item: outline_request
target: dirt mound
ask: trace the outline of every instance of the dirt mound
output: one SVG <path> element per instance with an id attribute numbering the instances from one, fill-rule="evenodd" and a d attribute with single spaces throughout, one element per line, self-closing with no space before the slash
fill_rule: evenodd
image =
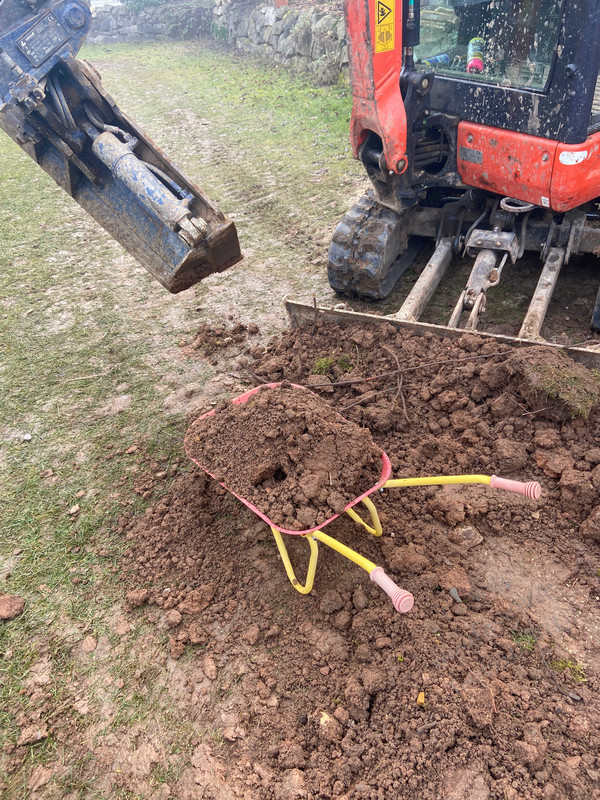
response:
<path id="1" fill-rule="evenodd" d="M 475 485 L 385 491 L 376 498 L 385 533 L 379 540 L 369 536 L 343 514 L 326 531 L 382 566 L 417 599 L 412 613 L 401 617 L 363 571 L 328 550 L 321 554 L 313 593 L 298 595 L 287 579 L 267 526 L 198 468 L 178 478 L 166 495 L 143 516 L 122 521 L 131 546 L 124 568 L 129 577 L 130 603 L 164 630 L 172 656 L 190 655 L 178 663 L 187 675 L 180 702 L 207 740 L 221 735 L 220 755 L 228 782 L 245 800 L 417 797 L 427 800 L 517 800 L 521 798 L 589 800 L 600 797 L 599 611 L 598 524 L 600 517 L 600 419 L 597 405 L 590 404 L 588 420 L 564 410 L 549 417 L 517 375 L 513 351 L 470 334 L 456 340 L 398 332 L 389 325 L 371 329 L 320 325 L 284 334 L 257 357 L 252 369 L 266 378 L 316 386 L 330 405 L 359 426 L 368 428 L 391 459 L 395 476 L 477 472 L 542 482 L 540 502 Z M 285 537 L 299 577 L 306 562 L 305 541 Z M 171 787 L 175 796 L 186 796 L 182 780 Z"/>
<path id="2" fill-rule="evenodd" d="M 186 437 L 187 453 L 220 482 L 255 506 L 279 527 L 298 531 L 311 529 L 343 511 L 348 503 L 375 485 L 382 472 L 381 451 L 373 444 L 369 431 L 343 419 L 323 400 L 311 392 L 284 383 L 275 387 L 262 387 L 244 403 L 221 402 L 212 414 L 198 419 L 190 428 Z"/>

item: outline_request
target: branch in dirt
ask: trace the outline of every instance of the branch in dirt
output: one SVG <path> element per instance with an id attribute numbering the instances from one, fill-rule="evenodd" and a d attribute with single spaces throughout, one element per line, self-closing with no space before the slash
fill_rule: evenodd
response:
<path id="1" fill-rule="evenodd" d="M 400 368 L 398 359 L 391 349 L 382 346 L 393 355 L 398 365 L 397 369 L 358 379 L 352 379 L 324 384 L 320 383 L 316 384 L 307 383 L 303 384 L 303 388 L 314 390 L 327 390 L 382 380 L 396 375 L 398 379 L 396 390 L 400 390 L 400 395 L 396 394 L 396 398 L 401 395 L 403 405 L 404 415 L 408 421 L 404 397 L 401 391 L 403 377 L 406 372 L 413 372 L 418 370 L 488 358 L 506 358 L 511 351 L 504 353 L 495 353 L 469 356 L 460 358 L 420 363 L 414 366 Z M 380 390 L 376 390 L 368 395 L 345 407 L 342 411 L 372 399 L 380 393 L 387 393 L 394 390 L 387 388 Z M 257 387 L 269 383 L 253 371 L 248 364 L 242 364 L 243 369 L 247 371 Z"/>

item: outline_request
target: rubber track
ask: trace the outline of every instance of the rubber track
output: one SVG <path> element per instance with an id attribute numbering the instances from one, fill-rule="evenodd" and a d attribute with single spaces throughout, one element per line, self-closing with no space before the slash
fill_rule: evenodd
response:
<path id="1" fill-rule="evenodd" d="M 346 214 L 336 227 L 329 250 L 328 277 L 331 286 L 336 292 L 371 299 L 382 299 L 390 293 L 403 269 L 394 269 L 394 263 L 399 255 L 407 249 L 407 236 L 403 229 L 402 218 L 394 211 L 378 203 L 374 198 L 372 191 L 368 191 Z"/>

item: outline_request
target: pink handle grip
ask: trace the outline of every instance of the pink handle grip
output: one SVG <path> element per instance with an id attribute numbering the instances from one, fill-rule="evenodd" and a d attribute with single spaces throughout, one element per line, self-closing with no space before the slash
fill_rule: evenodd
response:
<path id="1" fill-rule="evenodd" d="M 541 485 L 535 481 L 523 482 L 502 478 L 495 475 L 491 476 L 490 485 L 493 488 L 498 488 L 522 494 L 531 499 L 538 500 L 541 495 Z"/>
<path id="2" fill-rule="evenodd" d="M 408 613 L 413 607 L 414 603 L 414 599 L 413 595 L 397 586 L 397 584 L 389 578 L 381 567 L 375 567 L 370 574 L 370 579 L 382 588 L 385 593 L 390 597 L 396 610 L 400 613 Z"/>

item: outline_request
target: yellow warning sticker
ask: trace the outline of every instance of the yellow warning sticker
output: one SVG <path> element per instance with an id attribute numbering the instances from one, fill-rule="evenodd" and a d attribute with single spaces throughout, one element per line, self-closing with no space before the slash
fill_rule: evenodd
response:
<path id="1" fill-rule="evenodd" d="M 375 53 L 385 52 L 393 50 L 395 46 L 395 0 L 376 0 Z"/>

